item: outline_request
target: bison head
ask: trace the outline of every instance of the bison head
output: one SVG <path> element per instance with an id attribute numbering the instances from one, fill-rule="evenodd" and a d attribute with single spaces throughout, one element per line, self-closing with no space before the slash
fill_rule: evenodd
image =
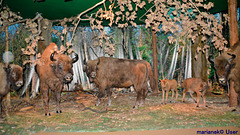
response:
<path id="1" fill-rule="evenodd" d="M 86 72 L 87 76 L 88 76 L 90 83 L 93 83 L 95 78 L 97 74 L 97 65 L 99 65 L 100 60 L 99 59 L 95 60 L 89 60 L 86 62 L 85 58 L 84 61 L 83 71 Z"/>
<path id="2" fill-rule="evenodd" d="M 163 80 L 160 79 L 162 90 L 167 90 L 168 84 L 168 83 L 167 79 L 163 79 Z"/>
<path id="3" fill-rule="evenodd" d="M 50 57 L 50 60 L 53 62 L 50 64 L 53 70 L 53 71 L 57 78 L 61 79 L 64 83 L 70 83 L 72 81 L 73 77 L 73 69 L 72 71 L 73 63 L 74 63 L 78 60 L 78 56 L 79 55 L 75 54 L 75 57 L 71 59 L 69 56 L 65 55 L 57 55 L 56 58 L 57 56 L 56 60 L 53 52 Z"/>
<path id="4" fill-rule="evenodd" d="M 228 77 L 232 68 L 234 64 L 233 65 L 233 60 L 234 60 L 236 56 L 235 54 L 225 53 L 219 56 L 214 60 L 213 61 L 210 57 L 209 60 L 212 63 L 214 63 L 215 72 L 219 83 L 223 85 L 226 85 L 227 83 Z"/>
<path id="5" fill-rule="evenodd" d="M 22 67 L 21 67 L 17 65 L 11 64 L 12 65 L 8 65 L 7 69 L 6 67 L 5 69 L 7 73 L 8 79 L 8 80 L 10 83 L 11 87 L 14 87 L 12 88 L 16 90 L 19 89 L 23 84 L 23 71 Z"/>

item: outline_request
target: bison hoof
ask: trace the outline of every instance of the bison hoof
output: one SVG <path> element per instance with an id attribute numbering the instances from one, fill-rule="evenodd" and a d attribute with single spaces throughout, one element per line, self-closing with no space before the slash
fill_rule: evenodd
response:
<path id="1" fill-rule="evenodd" d="M 137 109 L 138 107 L 137 106 L 133 106 L 133 109 Z"/>
<path id="2" fill-rule="evenodd" d="M 62 113 L 61 109 L 60 111 L 56 111 L 56 113 Z"/>
<path id="3" fill-rule="evenodd" d="M 45 116 L 51 116 L 51 114 L 49 113 L 45 113 Z"/>

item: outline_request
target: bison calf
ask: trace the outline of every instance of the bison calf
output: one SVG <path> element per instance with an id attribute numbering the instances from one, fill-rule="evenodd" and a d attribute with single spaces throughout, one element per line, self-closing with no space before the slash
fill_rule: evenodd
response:
<path id="1" fill-rule="evenodd" d="M 3 97 L 11 90 L 9 89 L 14 89 L 16 90 L 20 88 L 23 84 L 23 79 L 22 74 L 23 76 L 23 71 L 22 67 L 13 64 L 9 65 L 6 67 L 4 64 L 0 63 L 0 75 L 1 79 L 0 84 L 0 119 L 2 119 L 2 103 Z"/>
<path id="2" fill-rule="evenodd" d="M 164 96 L 166 91 L 166 95 L 165 104 L 167 103 L 168 95 L 168 94 L 171 89 L 172 93 L 172 97 L 170 101 L 170 103 L 172 102 L 174 95 L 174 91 L 176 91 L 176 102 L 178 98 L 177 82 L 175 79 L 170 80 L 166 79 L 161 80 L 162 79 L 160 79 L 162 89 L 162 94 L 163 92 L 162 97 L 162 102 L 164 105 Z"/>
<path id="3" fill-rule="evenodd" d="M 185 79 L 182 84 L 182 88 L 186 88 L 185 89 L 183 92 L 183 97 L 182 101 L 185 102 L 185 100 L 184 100 L 186 92 L 189 92 L 192 98 L 195 102 L 196 103 L 197 103 L 196 107 L 199 107 L 199 104 L 200 96 L 202 96 L 204 103 L 204 104 L 207 108 L 205 97 L 205 94 L 208 88 L 207 84 L 208 83 L 203 80 L 204 79 L 198 78 L 187 78 L 189 79 Z M 193 96 L 192 94 L 194 93 L 195 91 L 197 95 L 197 102 L 196 100 Z"/>

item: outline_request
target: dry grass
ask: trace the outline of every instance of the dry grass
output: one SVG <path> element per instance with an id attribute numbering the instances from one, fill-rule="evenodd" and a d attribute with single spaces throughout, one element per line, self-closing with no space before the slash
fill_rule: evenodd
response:
<path id="1" fill-rule="evenodd" d="M 41 131 L 52 131 L 71 132 L 75 131 L 79 132 L 106 131 L 119 131 L 142 130 L 172 129 L 185 128 L 230 126 L 235 126 L 240 127 L 240 115 L 239 111 L 235 112 L 231 112 L 227 105 L 228 100 L 225 96 L 217 97 L 212 95 L 207 97 L 208 108 L 202 106 L 203 104 L 201 100 L 200 104 L 200 108 L 196 108 L 192 100 L 187 96 L 186 103 L 181 103 L 181 96 L 176 103 L 164 105 L 161 104 L 161 96 L 148 96 L 144 107 L 140 107 L 139 109 L 132 109 L 136 99 L 136 94 L 132 93 L 128 94 L 119 94 L 114 96 L 111 107 L 102 106 L 96 107 L 94 105 L 96 101 L 96 97 L 86 94 L 75 94 L 71 96 L 63 95 L 63 98 L 67 97 L 61 104 L 63 114 L 55 114 L 55 106 L 52 99 L 50 102 L 50 111 L 52 115 L 49 117 L 44 117 L 44 111 L 42 107 L 42 103 L 40 99 L 36 100 L 34 108 L 26 106 L 27 109 L 22 108 L 22 111 L 15 112 L 11 112 L 7 118 L 6 121 L 0 124 L 0 133 L 9 134 L 32 134 Z M 89 110 L 81 111 L 84 108 L 82 104 L 96 110 L 103 110 L 108 109 L 108 111 L 104 113 L 97 113 Z"/>

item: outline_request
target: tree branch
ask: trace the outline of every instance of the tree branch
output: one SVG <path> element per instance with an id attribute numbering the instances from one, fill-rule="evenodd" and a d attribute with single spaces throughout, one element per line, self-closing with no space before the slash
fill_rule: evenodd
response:
<path id="1" fill-rule="evenodd" d="M 76 19 L 73 23 L 75 24 L 75 28 L 74 28 L 72 36 L 70 42 L 71 43 L 74 36 L 75 36 L 75 32 L 77 28 L 78 24 L 79 26 L 80 21 L 83 20 L 83 19 L 81 19 L 81 16 L 85 14 L 95 8 L 99 6 L 100 5 L 101 5 L 106 2 L 106 0 L 102 0 L 102 1 L 96 4 L 92 7 L 84 11 L 78 15 Z M 74 22 L 78 21 L 77 22 L 77 23 Z M 84 21 L 85 20 L 87 19 L 84 19 Z"/>

